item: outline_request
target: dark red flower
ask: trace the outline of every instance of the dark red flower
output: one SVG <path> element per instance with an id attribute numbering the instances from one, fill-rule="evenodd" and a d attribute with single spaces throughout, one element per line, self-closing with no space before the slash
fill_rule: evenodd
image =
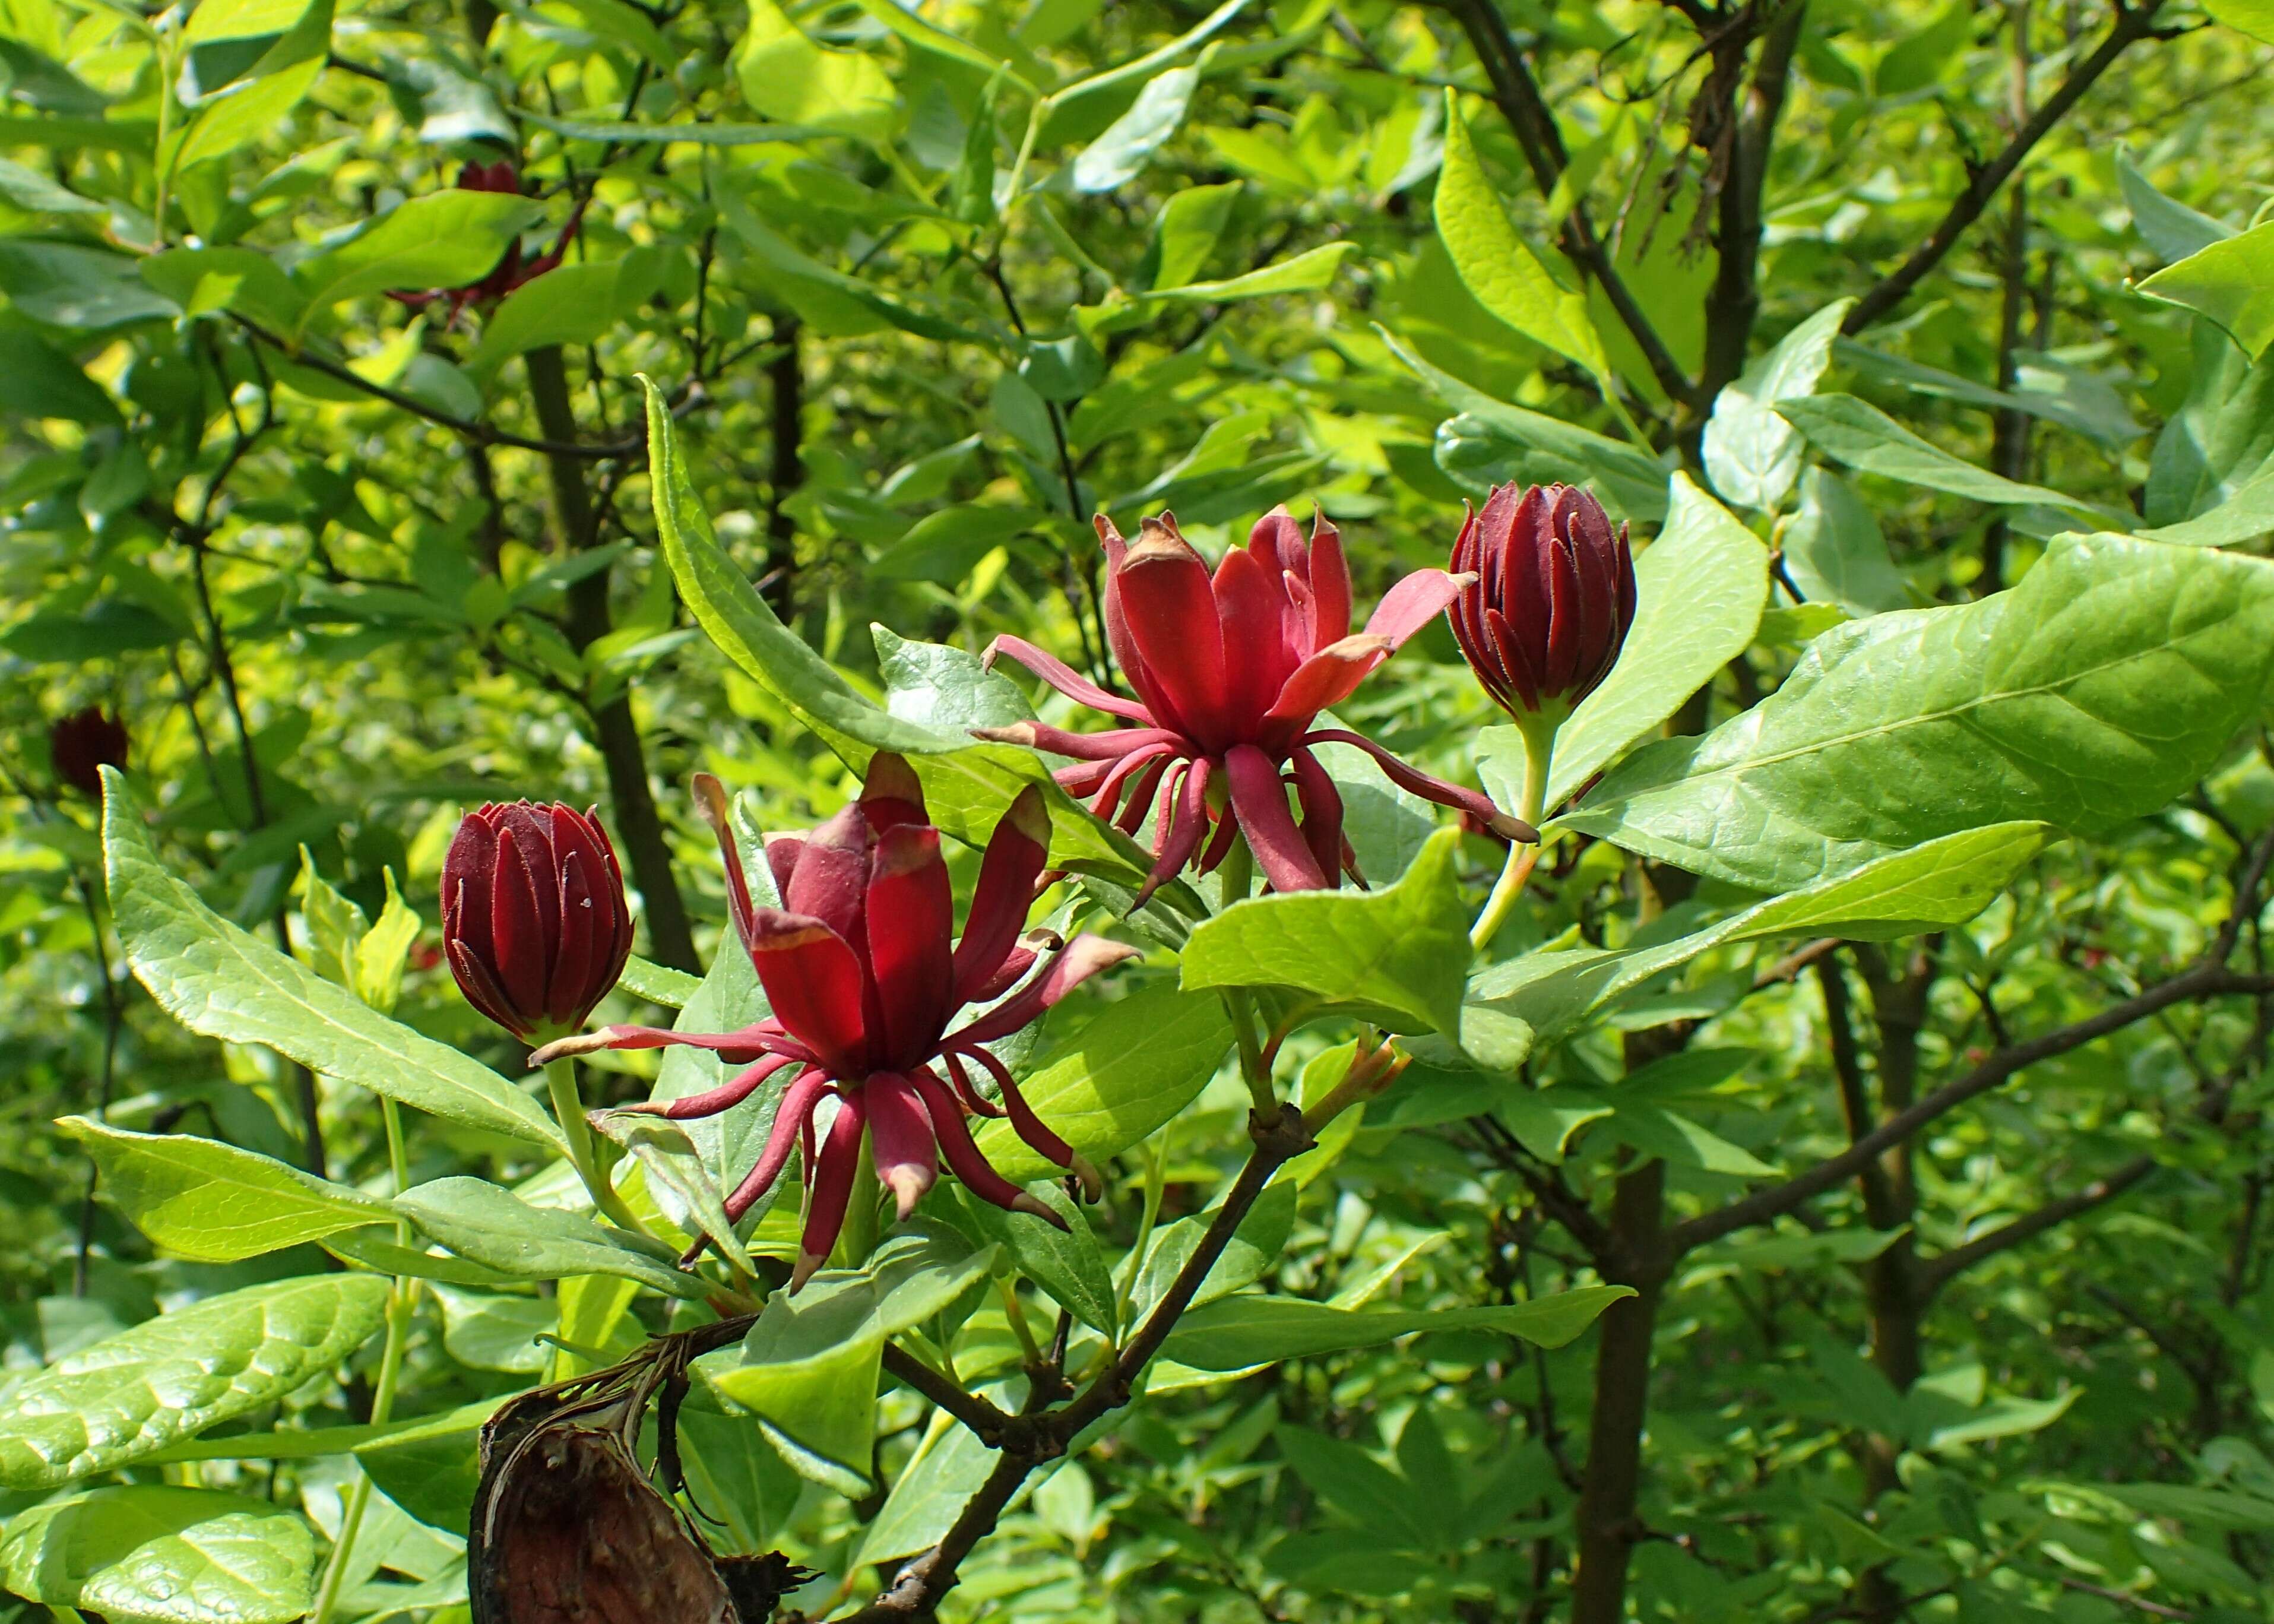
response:
<path id="1" fill-rule="evenodd" d="M 448 304 L 448 321 L 454 324 L 468 304 L 493 305 L 523 285 L 557 267 L 562 261 L 566 248 L 579 229 L 586 201 L 579 199 L 550 252 L 524 261 L 518 241 L 509 245 L 497 266 L 481 280 L 456 288 L 394 293 L 391 297 L 415 308 L 440 299 Z M 456 184 L 458 189 L 518 195 L 521 188 L 516 167 L 509 160 L 500 160 L 491 164 L 467 163 Z"/>
<path id="2" fill-rule="evenodd" d="M 1544 712 L 1565 715 L 1605 680 L 1616 662 L 1635 615 L 1638 594 L 1625 525 L 1614 528 L 1598 500 L 1585 489 L 1561 485 L 1518 489 L 1513 483 L 1494 489 L 1481 511 L 1468 515 L 1451 554 L 1451 567 L 1477 577 L 1457 598 L 1449 616 L 1465 658 L 1494 699 L 1519 720 Z"/>
<path id="3" fill-rule="evenodd" d="M 88 706 L 56 721 L 49 730 L 49 747 L 52 767 L 57 778 L 94 800 L 102 799 L 100 768 L 106 765 L 123 770 L 127 763 L 130 739 L 123 721 L 100 706 Z"/>
<path id="4" fill-rule="evenodd" d="M 633 929 L 620 870 L 611 845 L 595 816 L 557 802 L 546 807 L 523 801 L 486 805 L 463 818 L 445 859 L 441 882 L 444 948 L 455 977 L 470 1004 L 524 1041 L 574 1029 L 615 984 L 631 948 Z"/>
<path id="5" fill-rule="evenodd" d="M 1274 890 L 1329 889 L 1341 870 L 1357 876 L 1355 857 L 1343 834 L 1343 802 L 1311 746 L 1341 741 L 1367 751 L 1402 788 L 1461 812 L 1505 839 L 1533 839 L 1534 831 L 1480 795 L 1420 772 L 1354 732 L 1312 726 L 1318 713 L 1347 697 L 1364 678 L 1455 599 L 1465 579 L 1432 568 L 1409 574 L 1385 596 L 1362 634 L 1351 634 L 1352 582 L 1335 526 L 1318 518 L 1308 545 L 1283 507 L 1256 523 L 1246 548 L 1230 550 L 1212 576 L 1201 555 L 1178 533 L 1173 514 L 1146 520 L 1133 545 L 1102 514 L 1095 522 L 1109 562 L 1103 598 L 1106 635 L 1125 676 L 1140 696 L 1134 702 L 1103 688 L 1019 637 L 998 636 L 986 656 L 1008 655 L 1066 695 L 1134 725 L 1106 733 L 1076 733 L 1035 723 L 980 730 L 981 735 L 1076 758 L 1054 775 L 1060 786 L 1133 834 L 1156 805 L 1155 863 L 1139 902 L 1198 855 L 1203 872 L 1217 866 L 1241 832 Z M 1303 813 L 1299 827 L 1286 804 L 1289 783 Z"/>
<path id="6" fill-rule="evenodd" d="M 637 1108 L 677 1120 L 715 1115 L 742 1101 L 775 1072 L 795 1067 L 757 1163 L 724 1204 L 738 1221 L 778 1179 L 794 1146 L 802 1149 L 809 1202 L 793 1290 L 825 1260 L 842 1226 L 865 1129 L 875 1169 L 905 1218 L 936 1179 L 940 1156 L 968 1190 L 996 1205 L 1061 1222 L 1050 1209 L 992 1169 L 973 1142 L 964 1116 L 1007 1116 L 1025 1143 L 1096 1190 L 1097 1173 L 1035 1116 L 1005 1064 L 984 1046 L 1028 1026 L 1088 977 L 1137 951 L 1096 936 L 1020 936 L 1048 852 L 1049 823 L 1040 791 L 1030 787 L 1014 800 L 990 839 L 960 938 L 956 938 L 949 875 L 915 773 L 900 756 L 873 756 L 861 797 L 806 837 L 773 838 L 765 848 L 780 907 L 755 904 L 728 822 L 723 787 L 706 773 L 695 780 L 700 807 L 717 834 L 727 870 L 730 915 L 772 1007 L 769 1018 L 737 1032 L 708 1035 L 622 1026 L 553 1044 L 535 1060 L 593 1049 L 694 1045 L 749 1064 L 716 1090 Z M 825 1141 L 817 1145 L 816 1109 L 825 1098 L 838 1102 Z M 973 1085 L 972 1067 L 993 1076 L 1001 1102 L 989 1101 Z M 953 1033 L 947 1027 L 966 1004 L 994 1005 Z"/>

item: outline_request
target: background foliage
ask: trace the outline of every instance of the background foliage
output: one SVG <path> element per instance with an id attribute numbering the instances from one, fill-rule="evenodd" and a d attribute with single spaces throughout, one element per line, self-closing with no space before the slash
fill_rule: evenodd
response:
<path id="1" fill-rule="evenodd" d="M 1346 1064 L 1353 1007 L 1402 1012 L 1419 1062 L 1254 1207 L 1213 1303 L 1178 1329 L 1142 1402 L 1011 1507 L 943 1605 L 959 1619 L 2259 1619 L 2274 1554 L 2274 1330 L 2263 1252 L 2266 1004 L 2257 929 L 2274 786 L 2256 733 L 2274 612 L 2257 548 L 2274 524 L 2274 224 L 2262 228 L 2263 6 L 1900 0 L 1177 4 L 704 4 L 0 3 L 0 998 L 7 1011 L 1 1470 L 0 1606 L 137 1619 L 462 1618 L 474 1428 L 488 1402 L 704 1317 L 666 1263 L 588 1234 L 536 1095 L 498 1085 L 523 1058 L 463 1004 L 436 955 L 434 884 L 457 812 L 493 796 L 598 801 L 627 861 L 652 965 L 712 974 L 689 1019 L 749 1004 L 689 772 L 720 774 L 757 829 L 804 827 L 853 792 L 834 703 L 954 733 L 1023 707 L 968 658 L 1010 629 L 1105 674 L 1089 516 L 1169 508 L 1212 551 L 1275 502 L 1316 500 L 1344 527 L 1366 602 L 1450 547 L 1463 505 L 1501 479 L 1585 481 L 1643 540 L 1644 613 L 1615 682 L 1565 731 L 1553 802 L 1594 778 L 1472 981 L 1425 953 L 1344 986 L 1314 940 L 1220 929 L 1058 1012 L 1032 1066 L 1163 1103 L 1114 1149 L 1094 1249 L 1052 1257 L 942 1196 L 846 1354 L 727 1365 L 685 1420 L 692 1497 L 721 1550 L 786 1550 L 824 1574 L 794 1605 L 841 1613 L 947 1531 L 989 1452 L 904 1385 L 835 1403 L 847 1366 L 947 1327 L 967 1380 L 1016 1381 L 1024 1320 L 1081 1348 L 1159 1292 L 1244 1155 L 1246 1098 L 1209 987 L 1261 985 L 1345 1006 L 1287 1041 L 1281 1085 L 1314 1103 Z M 1337 930 L 1457 942 L 1497 863 L 1374 780 L 1351 792 L 1374 894 Z M 1434 629 L 1359 694 L 1344 719 L 1450 777 L 1513 796 L 1522 753 Z M 850 687 L 835 696 L 779 643 L 736 646 L 659 544 L 638 373 L 660 388 L 689 487 L 732 568 Z M 250 952 L 200 907 L 301 959 L 318 1001 L 388 1011 L 435 1044 L 400 1064 L 245 1025 L 206 953 Z M 109 901 L 96 808 L 49 769 L 49 723 L 92 703 L 125 718 L 142 822 L 115 800 Z M 1638 1293 L 1555 1352 L 1489 1312 L 1609 1282 Z M 1269 1320 L 1272 1298 L 1399 1310 L 1417 1340 L 1342 1348 Z M 228 1347 L 260 1372 L 184 1397 L 164 1362 Z M 645 1096 L 653 1057 L 600 1056 L 585 1084 L 599 1103 Z M 649 1019 L 688 987 L 648 967 L 602 1014 Z M 526 196 L 455 189 L 462 166 L 505 157 Z M 58 1364 L 97 1344 L 132 1353 L 139 1382 Z M 794 1250 L 787 1204 L 749 1239 L 761 1261 Z M 412 1106 L 397 1169 L 373 1088 Z M 508 292 L 500 254 L 566 259 Z M 469 302 L 390 298 L 492 280 Z"/>

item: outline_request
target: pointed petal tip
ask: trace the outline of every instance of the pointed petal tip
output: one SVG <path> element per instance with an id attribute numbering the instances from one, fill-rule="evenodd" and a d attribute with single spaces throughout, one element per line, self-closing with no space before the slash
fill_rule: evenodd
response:
<path id="1" fill-rule="evenodd" d="M 1073 1152 L 1071 1159 L 1070 1170 L 1081 1184 L 1085 1199 L 1094 1205 L 1103 1198 L 1103 1185 L 1102 1177 L 1095 1164 L 1079 1152 Z"/>
<path id="2" fill-rule="evenodd" d="M 1070 1225 L 1058 1214 L 1028 1192 L 1020 1190 L 1012 1202 L 1009 1210 L 1030 1214 L 1043 1219 L 1063 1232 L 1070 1232 Z"/>
<path id="3" fill-rule="evenodd" d="M 928 1177 L 921 1167 L 914 1164 L 900 1164 L 879 1170 L 879 1182 L 892 1194 L 898 1222 L 906 1222 L 935 1181 L 934 1177 Z"/>
<path id="4" fill-rule="evenodd" d="M 615 1041 L 616 1034 L 614 1027 L 604 1027 L 596 1032 L 575 1034 L 556 1040 L 531 1052 L 528 1063 L 531 1069 L 539 1068 L 555 1060 L 594 1052 L 610 1048 Z"/>
<path id="5" fill-rule="evenodd" d="M 795 1296 L 826 1261 L 825 1254 L 801 1252 L 793 1270 L 791 1280 L 787 1289 L 790 1295 Z"/>
<path id="6" fill-rule="evenodd" d="M 969 730 L 973 736 L 985 741 L 1006 743 L 1030 748 L 1038 748 L 1035 725 L 1028 721 L 1003 726 L 975 727 Z"/>

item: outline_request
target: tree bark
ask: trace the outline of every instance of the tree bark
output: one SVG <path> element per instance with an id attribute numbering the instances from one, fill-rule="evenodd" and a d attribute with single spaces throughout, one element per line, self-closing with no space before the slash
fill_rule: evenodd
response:
<path id="1" fill-rule="evenodd" d="M 1571 1624 L 1623 1624 L 1629 1562 L 1642 1530 L 1638 1513 L 1642 1481 L 1642 1440 L 1646 1419 L 1655 1324 L 1669 1267 L 1664 1239 L 1664 1162 L 1654 1159 L 1623 1173 L 1616 1182 L 1611 1223 L 1624 1257 L 1608 1259 L 1607 1278 L 1636 1289 L 1636 1297 L 1611 1304 L 1600 1320 L 1594 1396 L 1577 1515 L 1577 1562 L 1573 1584 Z"/>

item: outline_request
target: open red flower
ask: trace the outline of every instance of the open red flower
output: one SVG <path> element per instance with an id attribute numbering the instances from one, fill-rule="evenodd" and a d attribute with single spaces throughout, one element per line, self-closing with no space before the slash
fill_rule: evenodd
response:
<path id="1" fill-rule="evenodd" d="M 1362 633 L 1351 633 L 1352 583 L 1336 527 L 1319 517 L 1308 545 L 1283 506 L 1255 523 L 1246 549 L 1231 549 L 1211 575 L 1203 558 L 1178 531 L 1172 514 L 1145 520 L 1133 545 L 1101 514 L 1095 522 L 1109 562 L 1103 598 L 1106 635 L 1137 700 L 1108 691 L 1019 637 L 998 636 L 986 656 L 1008 655 L 1066 695 L 1133 726 L 1088 734 L 1028 722 L 979 733 L 1076 759 L 1054 775 L 1060 786 L 1133 834 L 1156 805 L 1155 861 L 1139 903 L 1198 855 L 1202 871 L 1215 868 L 1242 832 L 1272 887 L 1280 891 L 1331 888 L 1339 871 L 1360 877 L 1344 831 L 1341 796 L 1311 747 L 1332 741 L 1353 745 L 1373 756 L 1395 784 L 1457 810 L 1505 839 L 1536 839 L 1536 832 L 1481 795 L 1420 772 L 1355 732 L 1313 726 L 1319 712 L 1344 700 L 1374 669 L 1448 606 L 1475 577 L 1423 568 L 1403 578 L 1386 595 Z M 1285 785 L 1293 785 L 1301 823 L 1289 811 Z"/>
<path id="2" fill-rule="evenodd" d="M 939 1156 L 973 1193 L 1000 1207 L 1063 1222 L 990 1166 L 973 1141 L 964 1116 L 1007 1116 L 1025 1143 L 1096 1190 L 1096 1171 L 1033 1113 L 1005 1064 L 985 1046 L 1028 1026 L 1083 981 L 1137 951 L 1096 936 L 1020 936 L 1048 852 L 1049 823 L 1040 791 L 1029 787 L 1013 801 L 989 842 L 960 939 L 956 939 L 949 876 L 915 777 L 903 757 L 882 753 L 872 758 L 862 797 L 808 836 L 772 838 L 765 852 L 782 906 L 754 903 L 717 779 L 698 774 L 697 795 L 725 854 L 731 918 L 772 1004 L 772 1016 L 738 1032 L 707 1035 L 622 1026 L 552 1045 L 533 1060 L 594 1049 L 696 1045 L 745 1064 L 727 1083 L 703 1094 L 636 1108 L 678 1120 L 712 1115 L 737 1104 L 778 1071 L 794 1069 L 757 1164 L 725 1201 L 727 1216 L 738 1221 L 778 1179 L 794 1146 L 802 1147 L 809 1202 L 793 1290 L 828 1257 L 847 1210 L 865 1129 L 877 1172 L 905 1218 L 936 1179 Z M 816 1109 L 826 1099 L 837 1102 L 825 1140 L 817 1146 Z M 999 1089 L 999 1104 L 974 1086 L 973 1068 L 990 1072 Z M 993 1006 L 952 1033 L 951 1020 L 969 1003 Z"/>
<path id="3" fill-rule="evenodd" d="M 578 231 L 586 203 L 580 199 L 550 251 L 524 261 L 519 242 L 509 244 L 497 266 L 483 279 L 456 288 L 395 292 L 390 296 L 403 304 L 417 307 L 439 300 L 448 304 L 448 321 L 454 324 L 468 304 L 493 305 L 523 285 L 561 265 L 567 246 Z M 514 162 L 501 159 L 488 165 L 470 162 L 463 169 L 456 184 L 458 189 L 518 195 L 522 188 Z"/>

